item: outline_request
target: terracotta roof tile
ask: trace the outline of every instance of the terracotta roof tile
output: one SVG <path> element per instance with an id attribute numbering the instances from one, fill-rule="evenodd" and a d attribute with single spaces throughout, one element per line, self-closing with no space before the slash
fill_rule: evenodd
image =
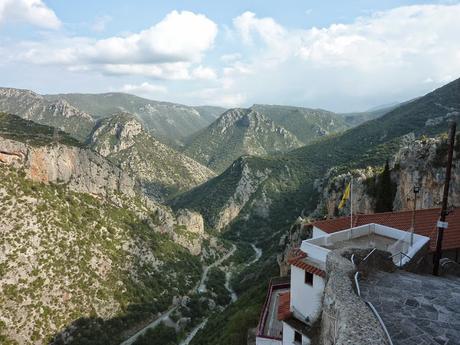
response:
<path id="1" fill-rule="evenodd" d="M 279 303 L 277 315 L 277 319 L 279 320 L 283 320 L 291 316 L 290 307 L 290 291 L 289 291 L 279 295 Z"/>
<path id="2" fill-rule="evenodd" d="M 410 230 L 412 219 L 412 211 L 403 211 L 399 212 L 391 212 L 361 215 L 354 216 L 354 226 L 359 226 L 372 223 L 384 225 L 402 230 Z M 430 237 L 430 249 L 435 250 L 437 231 L 436 224 L 440 214 L 440 208 L 429 209 L 417 210 L 415 218 L 415 233 L 425 236 Z M 444 232 L 443 250 L 460 248 L 460 210 L 455 209 L 447 216 L 446 221 L 450 224 Z M 339 218 L 317 221 L 310 224 L 328 233 L 332 233 L 338 231 L 350 228 L 350 216 Z"/>
<path id="3" fill-rule="evenodd" d="M 304 252 L 299 248 L 293 248 L 290 252 L 288 257 L 288 261 L 297 259 L 301 259 L 307 257 L 307 254 Z"/>
<path id="4" fill-rule="evenodd" d="M 288 263 L 313 274 L 321 277 L 325 277 L 325 272 L 322 270 L 310 264 L 306 263 L 303 259 L 304 258 L 293 258 L 295 259 L 288 260 Z"/>

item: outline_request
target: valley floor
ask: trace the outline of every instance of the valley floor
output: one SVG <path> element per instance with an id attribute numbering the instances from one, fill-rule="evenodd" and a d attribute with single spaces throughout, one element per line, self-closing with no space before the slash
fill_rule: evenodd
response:
<path id="1" fill-rule="evenodd" d="M 225 280 L 224 287 L 230 296 L 230 303 L 234 303 L 238 300 L 238 296 L 231 287 L 231 280 L 233 275 L 236 271 L 240 271 L 256 263 L 262 257 L 262 250 L 251 243 L 250 246 L 254 252 L 254 257 L 251 261 L 238 265 L 233 264 L 231 260 L 237 250 L 237 245 L 233 243 L 231 249 L 224 255 L 210 264 L 203 267 L 203 271 L 200 280 L 194 289 L 189 293 L 193 294 L 195 293 L 202 295 L 208 292 L 207 284 L 209 283 L 209 273 L 211 269 L 216 268 L 225 271 Z M 130 345 L 135 344 L 138 339 L 143 336 L 149 331 L 154 329 L 162 323 L 172 325 L 176 324 L 171 319 L 171 314 L 177 310 L 179 306 L 175 305 L 172 306 L 157 318 L 138 331 L 119 345 Z M 207 316 L 187 333 L 182 338 L 179 344 L 182 345 L 188 345 L 193 339 L 196 334 L 205 326 L 208 321 L 209 316 Z M 223 267 L 225 262 L 226 265 L 228 260 L 230 262 L 229 266 Z"/>

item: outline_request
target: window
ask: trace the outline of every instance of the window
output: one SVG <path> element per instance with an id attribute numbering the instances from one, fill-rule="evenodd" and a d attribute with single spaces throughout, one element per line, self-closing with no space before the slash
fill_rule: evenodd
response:
<path id="1" fill-rule="evenodd" d="M 305 271 L 305 284 L 312 285 L 313 285 L 313 274 L 309 272 Z"/>
<path id="2" fill-rule="evenodd" d="M 294 333 L 294 342 L 300 344 L 302 344 L 302 337 L 301 333 L 300 333 L 296 331 Z"/>

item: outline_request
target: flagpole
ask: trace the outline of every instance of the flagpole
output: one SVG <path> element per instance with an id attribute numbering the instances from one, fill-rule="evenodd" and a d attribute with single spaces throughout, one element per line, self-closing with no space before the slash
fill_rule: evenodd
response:
<path id="1" fill-rule="evenodd" d="M 353 228 L 353 178 L 351 175 L 350 190 L 350 200 L 351 198 L 350 205 L 350 229 Z"/>

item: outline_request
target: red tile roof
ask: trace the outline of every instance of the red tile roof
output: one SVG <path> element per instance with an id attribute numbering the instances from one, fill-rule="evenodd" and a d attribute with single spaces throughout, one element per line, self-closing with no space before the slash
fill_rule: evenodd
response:
<path id="1" fill-rule="evenodd" d="M 288 261 L 298 259 L 302 259 L 306 257 L 308 255 L 299 248 L 293 248 L 290 252 L 289 254 Z"/>
<path id="2" fill-rule="evenodd" d="M 279 302 L 277 314 L 277 319 L 279 320 L 283 320 L 291 316 L 290 307 L 290 291 L 286 292 L 279 295 Z"/>
<path id="3" fill-rule="evenodd" d="M 359 226 L 372 223 L 384 225 L 398 229 L 407 231 L 411 228 L 412 216 L 412 211 L 403 211 L 399 212 L 391 212 L 361 215 L 353 216 L 353 226 Z M 436 245 L 436 235 L 437 237 L 436 223 L 439 218 L 440 212 L 440 208 L 417 210 L 415 218 L 415 233 L 425 236 L 430 237 L 430 250 L 434 250 Z M 447 229 L 444 231 L 443 250 L 460 248 L 460 210 L 455 209 L 447 216 L 446 220 L 449 224 Z M 310 224 L 328 233 L 331 233 L 350 228 L 350 216 L 332 219 L 317 221 Z"/>
<path id="4" fill-rule="evenodd" d="M 293 248 L 295 249 L 292 249 L 289 255 L 288 262 L 290 265 L 293 265 L 301 269 L 316 275 L 323 277 L 325 277 L 325 272 L 322 270 L 310 264 L 306 263 L 303 259 L 305 259 L 308 255 L 304 252 L 298 248 Z"/>
<path id="5" fill-rule="evenodd" d="M 292 260 L 289 260 L 288 263 L 299 268 L 305 271 L 309 272 L 313 274 L 321 277 L 325 277 L 325 273 L 324 271 L 309 264 L 305 262 L 301 259 L 296 259 Z"/>

